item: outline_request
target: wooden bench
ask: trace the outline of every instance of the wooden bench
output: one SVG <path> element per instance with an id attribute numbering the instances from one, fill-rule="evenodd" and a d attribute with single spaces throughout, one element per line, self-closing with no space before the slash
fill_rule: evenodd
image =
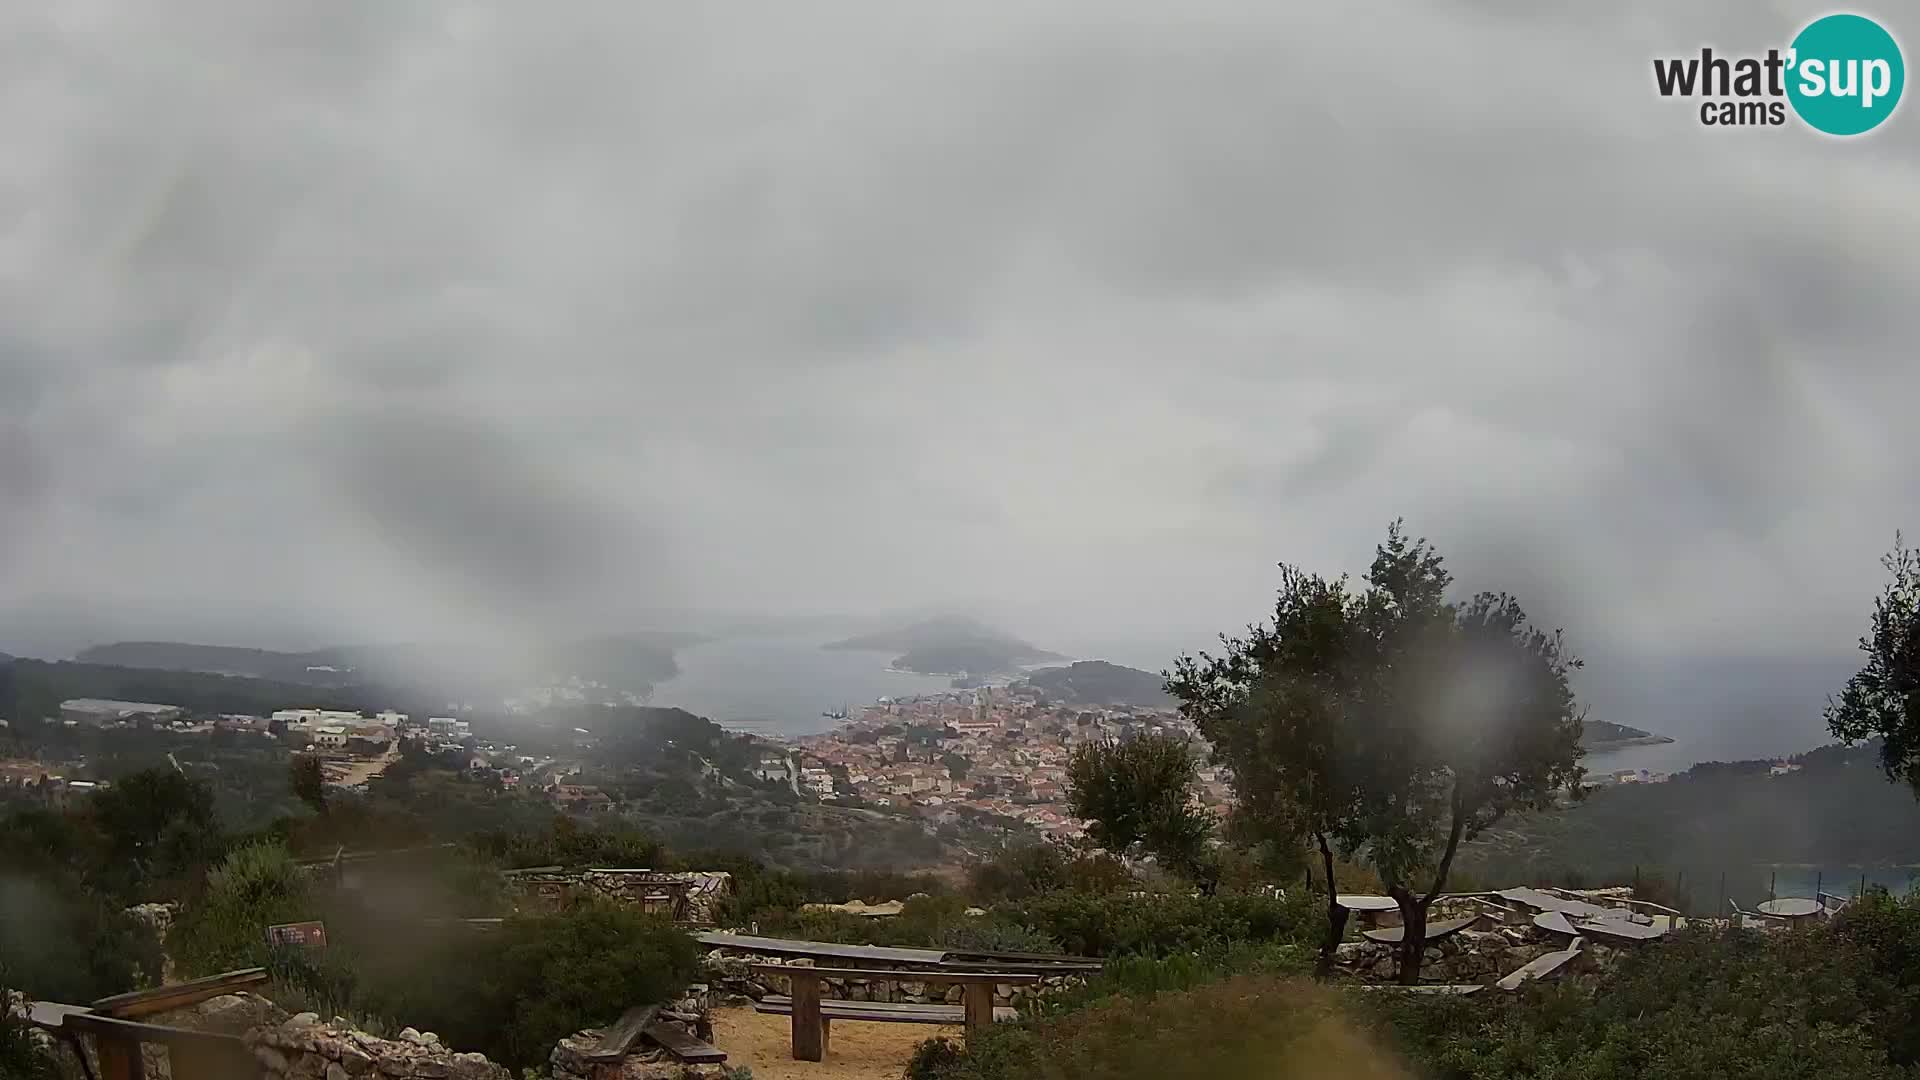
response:
<path id="1" fill-rule="evenodd" d="M 681 1062 L 691 1064 L 703 1063 L 718 1064 L 728 1060 L 724 1052 L 676 1026 L 655 1020 L 661 1008 L 655 1004 L 630 1008 L 610 1027 L 604 1032 L 599 1042 L 582 1056 L 590 1063 L 616 1065 L 626 1058 L 638 1040 L 643 1038 L 665 1049 Z"/>
<path id="2" fill-rule="evenodd" d="M 1495 985 L 1501 991 L 1516 991 L 1525 983 L 1546 978 L 1560 972 L 1582 955 L 1585 943 L 1585 938 L 1575 937 L 1566 949 L 1541 955 L 1529 963 L 1500 979 Z"/>
<path id="3" fill-rule="evenodd" d="M 1435 942 L 1469 928 L 1478 922 L 1482 916 L 1476 914 L 1455 919 L 1429 923 L 1425 928 L 1423 942 Z M 1364 931 L 1362 936 L 1376 943 L 1399 944 L 1405 937 L 1405 928 L 1401 926 Z"/>
<path id="4" fill-rule="evenodd" d="M 1040 981 L 1041 975 L 1030 973 L 960 971 L 910 971 L 753 964 L 748 969 L 758 974 L 788 977 L 792 991 L 789 998 L 771 996 L 755 1004 L 758 1011 L 792 1015 L 792 1055 L 795 1060 L 822 1061 L 828 1049 L 831 1019 L 910 1023 L 963 1023 L 969 1033 L 982 1030 L 1000 1018 L 1011 1018 L 1012 1010 L 998 1011 L 993 1006 L 994 986 L 1005 984 L 1029 985 Z M 957 984 L 963 988 L 963 1004 L 958 1006 L 822 1000 L 822 982 L 828 979 L 847 979 Z"/>

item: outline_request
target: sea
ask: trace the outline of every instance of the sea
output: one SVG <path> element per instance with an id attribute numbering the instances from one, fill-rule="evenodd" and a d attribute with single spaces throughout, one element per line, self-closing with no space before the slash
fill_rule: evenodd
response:
<path id="1" fill-rule="evenodd" d="M 884 697 L 899 698 L 949 690 L 951 679 L 891 670 L 896 653 L 824 648 L 830 639 L 815 635 L 724 637 L 677 650 L 678 675 L 655 686 L 648 704 L 685 709 L 731 729 L 788 738 L 829 731 L 842 721 L 823 714 L 861 708 Z"/>
<path id="2" fill-rule="evenodd" d="M 1707 666 L 1646 664 L 1613 668 L 1619 679 L 1601 687 L 1588 670 L 1580 695 L 1593 716 L 1669 736 L 1674 742 L 1589 754 L 1585 763 L 1592 772 L 1631 769 L 1675 774 L 1698 762 L 1785 757 L 1832 742 L 1820 713 L 1827 694 L 1841 686 L 1850 670 L 1844 662 L 1805 665 L 1722 663 Z M 655 687 L 649 704 L 683 708 L 735 730 L 787 739 L 830 730 L 842 722 L 826 713 L 855 711 L 884 697 L 897 698 L 947 691 L 950 678 L 893 671 L 894 653 L 827 649 L 829 638 L 814 634 L 728 636 L 678 650 L 679 674 Z M 1744 901 L 1764 899 L 1767 886 L 1782 896 L 1811 896 L 1816 887 L 1846 896 L 1865 883 L 1907 892 L 1920 867 L 1783 865 L 1756 868 L 1760 876 L 1735 890 Z M 1178 649 L 1154 643 L 1129 648 L 1122 643 L 1081 652 L 1154 671 L 1169 666 Z"/>

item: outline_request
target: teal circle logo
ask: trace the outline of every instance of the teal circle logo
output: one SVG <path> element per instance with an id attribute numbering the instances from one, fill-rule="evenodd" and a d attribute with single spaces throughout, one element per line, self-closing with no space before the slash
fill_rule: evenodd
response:
<path id="1" fill-rule="evenodd" d="M 1890 33 L 1874 20 L 1856 14 L 1832 14 L 1814 21 L 1801 30 L 1791 44 L 1788 97 L 1796 113 L 1810 126 L 1829 135 L 1848 136 L 1866 133 L 1884 122 L 1897 108 L 1904 86 L 1904 62 L 1899 46 Z"/>

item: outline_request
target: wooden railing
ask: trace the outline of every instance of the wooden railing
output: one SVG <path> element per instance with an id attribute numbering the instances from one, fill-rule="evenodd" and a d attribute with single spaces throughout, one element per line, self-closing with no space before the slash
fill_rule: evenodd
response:
<path id="1" fill-rule="evenodd" d="M 86 1007 L 41 1002 L 34 1005 L 31 1020 L 36 1026 L 69 1041 L 84 1064 L 88 1059 L 83 1038 L 91 1040 L 99 1075 L 92 1080 L 146 1080 L 142 1044 L 164 1047 L 173 1080 L 258 1080 L 260 1065 L 242 1040 L 234 1036 L 140 1022 L 137 1018 L 172 1011 L 268 981 L 266 970 L 255 968 L 101 999 Z"/>
<path id="2" fill-rule="evenodd" d="M 68 1015 L 63 1026 L 69 1035 L 92 1037 L 100 1074 L 98 1080 L 146 1080 L 141 1044 L 164 1046 L 173 1080 L 257 1080 L 262 1069 L 242 1039 L 232 1036 L 125 1020 L 89 1013 Z"/>

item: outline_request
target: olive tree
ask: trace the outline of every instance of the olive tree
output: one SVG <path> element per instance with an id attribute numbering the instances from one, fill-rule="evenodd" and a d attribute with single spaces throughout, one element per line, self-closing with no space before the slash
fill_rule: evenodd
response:
<path id="1" fill-rule="evenodd" d="M 1272 624 L 1253 627 L 1245 638 L 1223 638 L 1224 655 L 1181 659 L 1168 684 L 1232 772 L 1241 812 L 1277 831 L 1312 837 L 1328 873 L 1330 933 L 1321 961 L 1327 969 L 1345 916 L 1331 898 L 1333 851 L 1365 855 L 1399 907 L 1405 931 L 1400 951 L 1400 981 L 1417 983 L 1429 908 L 1443 891 L 1459 846 L 1511 812 L 1550 808 L 1562 792 L 1581 794 L 1580 737 L 1583 722 L 1567 677 L 1579 665 L 1558 634 L 1533 628 L 1514 597 L 1489 591 L 1458 602 L 1445 598 L 1452 581 L 1440 555 L 1423 539 L 1411 539 L 1397 521 L 1376 553 L 1362 590 L 1286 567 Z"/>
<path id="2" fill-rule="evenodd" d="M 1838 701 L 1830 701 L 1825 714 L 1831 733 L 1849 743 L 1877 736 L 1882 739 L 1881 759 L 1889 778 L 1906 781 L 1920 797 L 1920 550 L 1905 548 L 1902 535 L 1896 533 L 1894 549 L 1881 560 L 1891 579 L 1874 604 L 1868 634 L 1860 639 L 1859 648 L 1867 657 L 1862 669 L 1850 678 Z"/>

